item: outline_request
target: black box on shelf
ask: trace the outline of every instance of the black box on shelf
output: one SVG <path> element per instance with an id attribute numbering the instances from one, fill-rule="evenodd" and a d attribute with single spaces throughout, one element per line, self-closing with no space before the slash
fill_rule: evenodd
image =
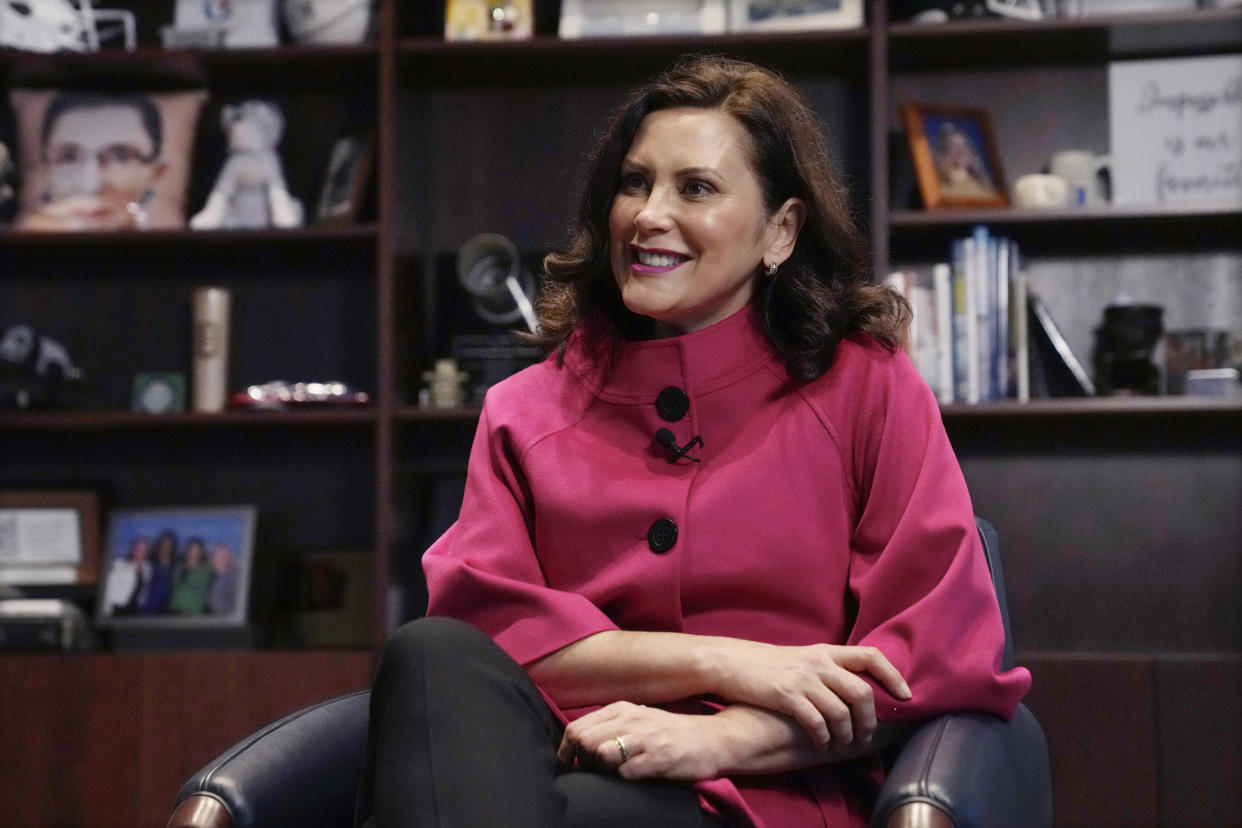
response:
<path id="1" fill-rule="evenodd" d="M 91 631 L 86 617 L 80 608 L 71 602 L 60 599 L 15 598 L 0 600 L 0 651 L 62 651 L 86 647 Z"/>
<path id="2" fill-rule="evenodd" d="M 458 254 L 452 253 L 436 256 L 432 278 L 427 280 L 428 300 L 425 306 L 432 311 L 427 321 L 429 360 L 447 356 L 456 359 L 458 369 L 469 375 L 465 395 L 467 404 L 480 404 L 489 387 L 519 370 L 540 361 L 545 354 L 542 348 L 520 340 L 514 333 L 527 329 L 526 322 L 517 304 L 506 295 L 472 295 L 458 277 Z M 529 297 L 533 297 L 543 254 L 524 252 L 522 256 L 521 290 Z"/>

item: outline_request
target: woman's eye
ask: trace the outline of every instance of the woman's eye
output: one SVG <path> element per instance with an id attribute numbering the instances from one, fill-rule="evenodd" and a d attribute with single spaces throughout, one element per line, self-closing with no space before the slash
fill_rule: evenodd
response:
<path id="1" fill-rule="evenodd" d="M 85 152 L 81 146 L 76 144 L 59 144 L 51 147 L 48 151 L 48 160 L 51 165 L 75 165 L 81 163 L 85 157 Z"/>
<path id="2" fill-rule="evenodd" d="M 693 197 L 701 197 L 711 194 L 714 190 L 711 185 L 701 180 L 694 179 L 688 181 L 683 185 L 682 190 L 683 194 Z"/>
<path id="3" fill-rule="evenodd" d="M 621 183 L 621 189 L 625 192 L 635 192 L 642 191 L 646 186 L 645 179 L 640 175 L 636 173 L 630 173 L 622 176 Z"/>

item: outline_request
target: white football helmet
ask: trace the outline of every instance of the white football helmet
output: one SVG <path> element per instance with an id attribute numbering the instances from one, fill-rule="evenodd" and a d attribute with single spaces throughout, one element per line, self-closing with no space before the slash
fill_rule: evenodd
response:
<path id="1" fill-rule="evenodd" d="M 304 43 L 336 44 L 358 43 L 364 41 L 368 35 L 371 21 L 371 0 L 284 0 L 282 7 L 285 22 L 290 34 L 296 41 Z"/>
<path id="2" fill-rule="evenodd" d="M 122 37 L 127 51 L 136 47 L 136 26 L 133 13 L 128 11 L 94 9 L 90 0 L 77 0 L 76 4 L 70 0 L 0 0 L 0 45 L 22 50 L 47 53 L 65 50 L 82 52 L 99 50 L 101 41 Z"/>

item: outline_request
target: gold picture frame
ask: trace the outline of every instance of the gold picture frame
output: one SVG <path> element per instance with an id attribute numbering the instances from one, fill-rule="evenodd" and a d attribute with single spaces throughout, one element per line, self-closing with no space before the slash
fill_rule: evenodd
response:
<path id="1" fill-rule="evenodd" d="M 955 208 L 1006 207 L 1010 203 L 1001 161 L 989 113 L 981 108 L 949 104 L 907 103 L 900 104 L 900 113 L 907 136 L 920 192 L 926 209 Z"/>

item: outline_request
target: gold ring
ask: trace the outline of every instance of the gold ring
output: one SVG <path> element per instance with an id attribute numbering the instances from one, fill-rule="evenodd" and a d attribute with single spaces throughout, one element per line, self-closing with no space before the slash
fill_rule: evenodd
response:
<path id="1" fill-rule="evenodd" d="M 623 764 L 629 760 L 630 756 L 629 752 L 622 737 L 617 735 L 614 740 L 619 750 L 622 764 Z"/>

